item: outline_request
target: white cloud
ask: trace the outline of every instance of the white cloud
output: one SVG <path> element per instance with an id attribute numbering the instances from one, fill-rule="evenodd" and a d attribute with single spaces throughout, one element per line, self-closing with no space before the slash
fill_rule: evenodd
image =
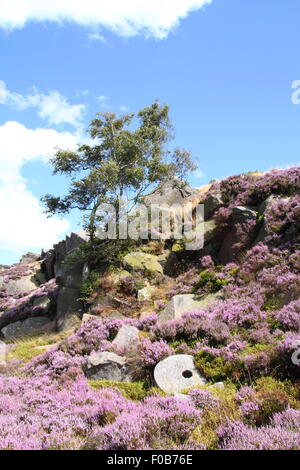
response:
<path id="1" fill-rule="evenodd" d="M 23 27 L 29 21 L 51 21 L 60 22 L 73 21 L 81 25 L 94 27 L 101 26 L 109 29 L 122 36 L 130 36 L 141 34 L 161 39 L 166 37 L 175 26 L 191 12 L 211 3 L 212 0 L 112 0 L 87 0 L 83 2 L 71 0 L 10 0 L 0 11 L 0 26 L 6 29 L 10 29 Z"/>
<path id="2" fill-rule="evenodd" d="M 88 34 L 88 38 L 92 41 L 97 41 L 101 42 L 106 45 L 108 46 L 109 45 L 107 41 L 103 35 L 97 32 L 95 33 L 90 33 Z"/>
<path id="3" fill-rule="evenodd" d="M 5 104 L 6 100 L 6 86 L 4 81 L 0 80 L 0 104 Z"/>
<path id="4" fill-rule="evenodd" d="M 121 111 L 124 112 L 129 112 L 130 110 L 131 109 L 127 106 L 121 105 L 120 108 Z"/>
<path id="5" fill-rule="evenodd" d="M 106 102 L 109 100 L 109 96 L 108 96 L 100 95 L 102 96 L 98 96 L 97 99 L 100 103 L 100 106 L 105 109 L 109 109 L 112 107 Z"/>
<path id="6" fill-rule="evenodd" d="M 38 109 L 38 114 L 41 118 L 46 120 L 50 124 L 59 125 L 57 124 L 67 123 L 76 127 L 80 126 L 83 119 L 86 108 L 84 104 L 71 105 L 65 96 L 61 95 L 58 91 L 53 90 L 46 94 L 40 93 L 35 87 L 31 94 L 24 95 L 6 90 L 5 99 L 5 103 L 16 108 L 16 109 L 21 110 L 27 109 L 32 107 Z"/>
<path id="7" fill-rule="evenodd" d="M 1 222 L 0 241 L 1 250 L 11 252 L 17 252 L 21 249 L 25 251 L 39 251 L 43 248 L 46 249 L 52 247 L 66 232 L 70 226 L 67 220 L 63 220 L 56 218 L 47 219 L 43 213 L 38 201 L 26 187 L 25 183 L 12 183 L 0 185 L 0 210 Z"/>
<path id="8" fill-rule="evenodd" d="M 47 161 L 56 147 L 60 147 L 74 149 L 78 140 L 77 136 L 67 132 L 58 132 L 53 129 L 29 129 L 17 122 L 11 120 L 0 127 L 0 218 L 1 222 L 0 239 L 0 246 L 2 251 L 9 251 L 17 253 L 20 249 L 24 250 L 37 250 L 51 247 L 56 241 L 60 239 L 69 228 L 69 222 L 55 217 L 47 219 L 39 202 L 26 186 L 26 180 L 21 176 L 20 171 L 23 164 L 34 160 Z"/>

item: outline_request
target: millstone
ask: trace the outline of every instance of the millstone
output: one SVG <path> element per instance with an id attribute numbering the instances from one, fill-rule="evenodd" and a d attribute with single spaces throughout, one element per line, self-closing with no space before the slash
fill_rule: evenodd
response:
<path id="1" fill-rule="evenodd" d="M 157 364 L 154 371 L 154 378 L 157 385 L 160 388 L 166 393 L 174 394 L 182 392 L 184 389 L 199 385 L 205 385 L 206 381 L 199 373 L 194 364 L 193 356 L 189 355 L 172 355 Z"/>

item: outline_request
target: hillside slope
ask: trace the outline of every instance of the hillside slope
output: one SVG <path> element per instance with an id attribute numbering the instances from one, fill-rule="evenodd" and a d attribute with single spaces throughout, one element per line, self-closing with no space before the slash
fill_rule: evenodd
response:
<path id="1" fill-rule="evenodd" d="M 0 268 L 0 330 L 7 349 L 6 362 L 0 368 L 0 449 L 288 449 L 300 449 L 300 168 L 234 176 L 214 183 L 203 191 L 186 192 L 182 198 L 193 196 L 193 203 L 205 203 L 205 245 L 201 251 L 187 252 L 183 244 L 173 240 L 138 243 L 122 255 L 120 265 L 101 267 L 79 261 L 74 265 L 63 263 L 69 253 L 77 253 L 85 239 L 76 236 L 69 250 L 65 242 L 40 259 L 26 258 L 18 265 Z M 170 357 L 164 368 L 164 381 L 160 379 L 158 364 Z"/>

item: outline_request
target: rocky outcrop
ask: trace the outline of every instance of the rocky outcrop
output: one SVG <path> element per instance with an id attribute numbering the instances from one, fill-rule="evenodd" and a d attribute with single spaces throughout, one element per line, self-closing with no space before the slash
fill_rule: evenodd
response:
<path id="1" fill-rule="evenodd" d="M 30 252 L 29 252 L 25 254 L 21 257 L 20 263 L 26 264 L 30 264 L 35 262 L 39 260 L 40 260 L 40 255 Z"/>
<path id="2" fill-rule="evenodd" d="M 53 249 L 43 253 L 42 255 L 43 261 L 43 266 L 46 273 L 48 279 L 55 278 L 61 274 L 61 268 L 62 264 L 66 257 L 76 249 L 83 243 L 88 242 L 88 234 L 83 230 L 78 230 L 80 231 L 72 232 L 70 235 L 66 236 L 66 239 L 61 241 L 55 245 L 54 245 Z"/>
<path id="3" fill-rule="evenodd" d="M 0 335 L 2 338 L 11 339 L 32 334 L 36 332 L 38 326 L 48 324 L 49 328 L 53 328 L 53 320 L 56 314 L 56 306 L 57 286 L 54 280 L 45 283 L 45 279 L 41 270 L 41 262 L 36 260 L 37 256 L 30 253 L 24 256 L 21 262 L 1 270 L 0 281 Z M 44 320 L 36 320 L 36 318 L 41 318 Z"/>
<path id="4" fill-rule="evenodd" d="M 62 241 L 55 245 L 52 250 L 44 254 L 43 265 L 48 278 L 55 277 L 59 287 L 57 302 L 56 327 L 58 331 L 76 325 L 79 317 L 83 314 L 83 308 L 82 303 L 78 300 L 80 296 L 80 289 L 83 278 L 87 276 L 88 272 L 88 266 L 81 262 L 69 264 L 66 261 L 67 256 L 72 253 L 88 240 L 88 234 L 82 230 L 77 232 L 73 232 Z"/>
<path id="5" fill-rule="evenodd" d="M 149 207 L 152 206 L 161 207 L 162 205 L 166 205 L 170 206 L 174 204 L 183 204 L 189 201 L 193 202 L 192 201 L 196 199 L 199 193 L 197 189 L 192 188 L 188 185 L 177 179 L 173 179 L 175 180 L 164 182 L 166 183 L 161 184 L 156 188 L 148 195 L 144 197 L 143 203 Z"/>
<path id="6" fill-rule="evenodd" d="M 130 272 L 135 271 L 144 274 L 145 276 L 154 277 L 159 274 L 161 275 L 163 274 L 163 270 L 162 266 L 158 260 L 157 256 L 141 252 L 133 252 L 128 254 L 124 258 L 123 263 L 126 270 Z"/>

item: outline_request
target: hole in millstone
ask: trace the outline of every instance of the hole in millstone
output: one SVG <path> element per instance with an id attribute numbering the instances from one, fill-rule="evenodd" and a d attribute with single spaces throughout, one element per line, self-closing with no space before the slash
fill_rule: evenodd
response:
<path id="1" fill-rule="evenodd" d="M 186 370 L 182 372 L 182 376 L 185 378 L 191 378 L 193 374 L 190 370 Z"/>

